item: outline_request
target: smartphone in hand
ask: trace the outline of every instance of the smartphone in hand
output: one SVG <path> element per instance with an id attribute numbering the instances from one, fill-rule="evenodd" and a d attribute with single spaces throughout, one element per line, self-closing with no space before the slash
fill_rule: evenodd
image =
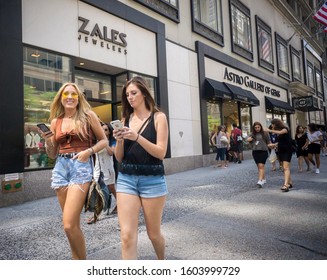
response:
<path id="1" fill-rule="evenodd" d="M 110 124 L 114 130 L 122 129 L 123 127 L 123 126 L 120 120 L 114 120 L 110 122 Z"/>
<path id="2" fill-rule="evenodd" d="M 43 123 L 39 123 L 38 125 L 37 123 L 37 127 L 44 133 L 50 132 L 51 131 L 49 127 Z"/>

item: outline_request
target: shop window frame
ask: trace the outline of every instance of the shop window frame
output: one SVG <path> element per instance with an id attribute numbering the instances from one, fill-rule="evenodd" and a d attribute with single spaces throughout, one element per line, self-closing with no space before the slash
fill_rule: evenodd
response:
<path id="1" fill-rule="evenodd" d="M 231 40 L 232 52 L 233 52 L 252 62 L 253 62 L 253 46 L 252 29 L 251 16 L 250 9 L 246 7 L 243 3 L 237 0 L 230 0 L 229 2 L 230 18 L 230 22 L 231 30 L 230 28 L 231 34 Z M 249 41 L 251 45 L 250 48 L 246 48 L 235 42 L 234 41 L 234 32 L 233 23 L 232 6 L 241 12 L 244 16 L 248 18 L 249 26 L 248 24 L 249 30 Z"/>
<path id="2" fill-rule="evenodd" d="M 278 75 L 283 78 L 284 78 L 289 81 L 290 79 L 290 62 L 289 58 L 288 45 L 287 41 L 280 36 L 277 32 L 275 32 L 275 36 L 276 52 L 277 63 Z M 286 58 L 287 62 L 288 72 L 285 71 L 281 69 L 281 67 L 280 63 L 281 63 L 280 59 L 280 55 L 278 46 L 279 44 L 283 47 L 285 48 L 286 52 L 285 52 L 287 57 Z"/>
<path id="3" fill-rule="evenodd" d="M 295 49 L 294 47 L 290 46 L 290 57 L 291 67 L 292 77 L 292 81 L 297 81 L 302 82 L 303 76 L 302 69 L 301 56 L 301 52 Z M 293 58 L 293 54 L 298 59 L 299 63 L 299 72 L 300 78 L 294 76 L 295 71 L 294 70 L 295 62 Z"/>
<path id="4" fill-rule="evenodd" d="M 257 46 L 257 50 L 258 60 L 259 66 L 264 68 L 270 71 L 270 72 L 274 72 L 274 57 L 273 38 L 271 28 L 270 26 L 265 23 L 261 18 L 256 15 L 255 17 L 256 21 L 256 26 Z M 259 28 L 263 30 L 267 34 L 270 39 L 271 59 L 272 63 L 262 58 L 261 53 L 260 39 L 259 32 Z"/>
<path id="5" fill-rule="evenodd" d="M 24 155 L 24 171 L 32 171 L 52 169 L 54 165 L 54 160 L 49 158 L 46 154 L 44 144 L 44 140 L 40 137 L 36 123 L 48 123 L 48 119 L 50 112 L 50 105 L 59 88 L 65 83 L 71 81 L 73 77 L 73 62 L 72 57 L 55 52 L 27 45 L 23 45 L 23 62 L 24 108 Z M 36 51 L 37 50 L 40 55 L 41 53 L 46 54 L 45 57 L 52 57 L 61 58 L 57 68 L 47 63 L 39 63 L 39 56 L 36 56 L 34 61 L 30 59 L 31 51 Z M 28 146 L 29 140 L 26 138 L 29 133 L 32 137 L 32 141 L 40 138 L 40 141 L 33 146 L 33 141 Z M 32 155 L 34 161 L 40 165 L 29 167 L 31 158 Z M 34 112 L 36 116 L 34 121 L 29 119 L 29 115 Z M 44 102 L 50 103 L 48 107 L 44 110 L 39 106 L 44 106 Z M 53 79 L 49 79 L 50 72 L 54 72 Z M 67 59 L 66 63 L 63 64 L 63 58 Z M 26 94 L 30 94 L 30 97 L 26 98 Z M 56 77 L 61 77 L 59 81 Z"/>
<path id="6" fill-rule="evenodd" d="M 179 2 L 179 0 L 176 0 L 176 6 L 172 4 L 170 4 L 170 1 L 158 0 L 133 0 L 136 2 L 148 8 L 177 23 L 180 23 Z"/>
<path id="7" fill-rule="evenodd" d="M 306 66 L 306 73 L 307 81 L 307 85 L 314 90 L 315 90 L 315 73 L 313 64 L 311 62 L 307 61 Z M 309 67 L 312 71 L 311 70 L 312 74 L 312 84 L 313 85 L 309 84 L 309 70 L 308 72 Z"/>
<path id="8" fill-rule="evenodd" d="M 322 77 L 322 73 L 320 69 L 316 67 L 314 67 L 314 81 L 315 85 L 316 93 L 317 96 L 323 99 L 323 90 Z M 318 87 L 318 82 L 319 82 L 317 78 L 317 75 L 321 76 L 320 77 L 320 90 Z"/>
<path id="9" fill-rule="evenodd" d="M 220 10 L 220 15 L 216 14 L 216 17 L 218 25 L 220 24 L 221 28 L 221 32 L 218 31 L 220 30 L 215 30 L 206 24 L 195 18 L 195 12 L 194 1 L 190 0 L 191 6 L 192 29 L 192 31 L 221 46 L 224 46 L 223 22 L 222 13 L 222 5 L 221 0 L 215 0 L 218 8 L 218 13 L 219 13 Z"/>

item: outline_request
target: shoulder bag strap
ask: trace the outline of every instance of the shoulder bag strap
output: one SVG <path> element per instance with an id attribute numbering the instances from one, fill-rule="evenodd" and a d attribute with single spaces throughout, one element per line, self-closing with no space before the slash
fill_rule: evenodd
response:
<path id="1" fill-rule="evenodd" d="M 152 112 L 151 114 L 144 122 L 140 128 L 137 133 L 139 134 L 151 118 L 153 114 Z M 135 140 L 129 147 L 129 148 L 126 152 L 126 154 L 129 152 L 136 142 Z"/>

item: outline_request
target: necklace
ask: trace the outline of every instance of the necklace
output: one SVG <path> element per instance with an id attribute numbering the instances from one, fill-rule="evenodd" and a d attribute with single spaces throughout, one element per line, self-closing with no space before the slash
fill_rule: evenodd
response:
<path id="1" fill-rule="evenodd" d="M 75 112 L 71 115 L 66 115 L 65 113 L 64 117 L 67 118 L 71 119 L 75 114 Z"/>

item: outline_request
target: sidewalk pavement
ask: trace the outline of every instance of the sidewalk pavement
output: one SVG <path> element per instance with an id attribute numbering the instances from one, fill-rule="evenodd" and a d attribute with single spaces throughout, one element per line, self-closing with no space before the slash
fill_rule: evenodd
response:
<path id="1" fill-rule="evenodd" d="M 283 171 L 271 171 L 269 161 L 266 165 L 267 184 L 261 189 L 256 188 L 257 176 L 257 169 L 250 155 L 240 164 L 231 163 L 227 169 L 205 167 L 166 176 L 169 192 L 162 222 L 162 230 L 166 240 L 167 259 L 173 260 L 210 259 L 230 260 L 263 259 L 327 259 L 327 157 L 321 157 L 320 175 L 310 172 L 297 173 L 297 159 L 293 157 L 291 171 L 294 189 L 287 193 L 282 193 L 279 189 L 283 183 Z M 8 207 L 0 208 L 0 259 L 22 260 L 27 259 L 40 259 L 62 260 L 71 258 L 68 242 L 62 228 L 61 213 L 56 197 L 51 197 Z M 87 225 L 86 221 L 91 213 L 81 213 L 82 229 L 85 235 L 88 259 L 94 260 L 121 259 L 118 217 L 104 214 L 97 224 Z M 150 260 L 156 258 L 147 236 L 143 216 L 141 215 L 139 221 L 138 259 Z"/>

